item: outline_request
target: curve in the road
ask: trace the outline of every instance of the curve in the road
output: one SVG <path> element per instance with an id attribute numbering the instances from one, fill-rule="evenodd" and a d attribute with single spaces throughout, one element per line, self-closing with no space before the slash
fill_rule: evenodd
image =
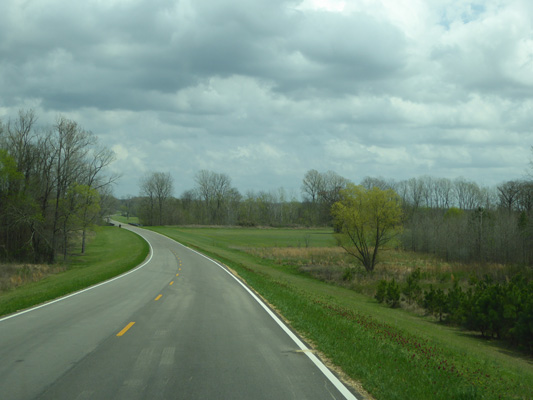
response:
<path id="1" fill-rule="evenodd" d="M 15 400 L 41 399 L 102 398 L 206 398 L 277 398 L 311 399 L 332 398 L 357 399 L 354 395 L 262 300 L 259 296 L 222 264 L 159 233 L 128 227 L 149 243 L 150 253 L 146 261 L 134 269 L 112 279 L 52 301 L 0 319 L 0 386 L 3 395 Z M 305 354 L 309 362 L 295 354 Z"/>

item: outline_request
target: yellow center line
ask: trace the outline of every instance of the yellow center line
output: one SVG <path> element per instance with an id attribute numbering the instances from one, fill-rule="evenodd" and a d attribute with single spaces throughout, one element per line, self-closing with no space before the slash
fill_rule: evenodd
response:
<path id="1" fill-rule="evenodd" d="M 179 273 L 177 273 L 176 276 L 179 276 Z"/>
<path id="2" fill-rule="evenodd" d="M 173 285 L 174 283 L 174 281 L 172 281 L 171 280 L 170 285 Z"/>
<path id="3" fill-rule="evenodd" d="M 155 301 L 158 301 L 162 296 L 162 294 L 159 294 L 155 299 Z"/>
<path id="4" fill-rule="evenodd" d="M 136 322 L 131 322 L 119 332 L 116 336 L 119 337 L 125 334 L 135 323 Z"/>

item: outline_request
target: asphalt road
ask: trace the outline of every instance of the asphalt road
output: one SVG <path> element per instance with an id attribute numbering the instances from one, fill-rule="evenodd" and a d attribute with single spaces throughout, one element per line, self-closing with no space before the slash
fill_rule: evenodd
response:
<path id="1" fill-rule="evenodd" d="M 146 262 L 131 272 L 107 282 L 51 303 L 0 319 L 0 400 L 31 399 L 248 399 L 355 399 L 354 395 L 342 385 L 286 326 L 243 285 L 219 264 L 156 233 L 128 227 L 142 235 L 151 245 L 152 251 Z"/>

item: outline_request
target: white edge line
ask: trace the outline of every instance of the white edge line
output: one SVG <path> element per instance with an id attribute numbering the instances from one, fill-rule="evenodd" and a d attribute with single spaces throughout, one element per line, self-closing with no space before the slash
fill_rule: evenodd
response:
<path id="1" fill-rule="evenodd" d="M 311 352 L 306 350 L 310 350 L 288 327 L 284 322 L 280 320 L 276 314 L 252 291 L 240 280 L 225 267 L 217 261 L 173 239 L 158 232 L 151 231 L 164 237 L 201 256 L 212 262 L 219 267 L 229 275 L 243 287 L 260 305 L 281 328 L 296 344 L 304 353 L 330 381 L 347 400 L 358 400 L 356 396 L 346 388 L 346 386 L 324 365 L 322 361 Z"/>
<path id="2" fill-rule="evenodd" d="M 140 236 L 148 243 L 149 247 L 149 258 L 141 264 L 133 269 L 126 272 L 122 274 L 110 279 L 72 293 L 41 304 L 15 313 L 2 318 L 0 318 L 0 322 L 22 315 L 53 304 L 88 291 L 112 282 L 128 275 L 142 268 L 146 265 L 152 260 L 153 254 L 153 249 L 151 244 L 144 236 L 139 233 L 132 230 L 128 230 Z"/>

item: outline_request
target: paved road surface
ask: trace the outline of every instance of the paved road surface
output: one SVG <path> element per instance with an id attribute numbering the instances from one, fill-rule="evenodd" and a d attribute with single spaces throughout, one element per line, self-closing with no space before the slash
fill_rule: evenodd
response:
<path id="1" fill-rule="evenodd" d="M 136 270 L 111 281 L 36 309 L 0 319 L 0 400 L 32 399 L 232 399 L 354 399 L 354 395 L 334 378 L 330 380 L 325 374 L 330 374 L 313 355 L 301 350 L 300 346 L 243 285 L 218 264 L 156 233 L 128 227 L 144 236 L 153 247 L 149 259 Z"/>

